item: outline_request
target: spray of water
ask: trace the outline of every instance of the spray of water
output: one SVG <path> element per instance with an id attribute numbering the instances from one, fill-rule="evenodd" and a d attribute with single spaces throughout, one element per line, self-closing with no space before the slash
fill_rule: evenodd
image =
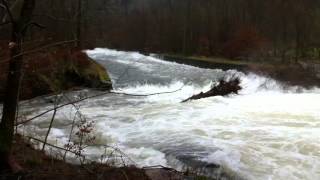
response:
<path id="1" fill-rule="evenodd" d="M 165 92 L 174 92 L 143 97 L 128 96 L 112 94 L 82 102 L 82 113 L 88 118 L 96 121 L 95 131 L 98 142 L 119 147 L 140 166 L 159 165 L 169 166 L 180 169 L 187 166 L 194 167 L 201 165 L 217 164 L 223 167 L 226 171 L 235 173 L 246 179 L 320 179 L 320 143 L 318 138 L 320 134 L 320 93 L 319 89 L 306 90 L 299 87 L 285 87 L 275 80 L 253 74 L 246 74 L 234 70 L 224 71 L 220 70 L 204 69 L 164 61 L 151 56 L 147 56 L 134 52 L 126 52 L 107 49 L 96 49 L 87 52 L 90 57 L 105 65 L 114 82 L 115 92 L 134 94 L 149 94 Z M 213 97 L 185 103 L 179 103 L 183 100 L 202 91 L 207 91 L 222 78 L 227 79 L 232 77 L 239 77 L 243 88 L 239 95 L 231 95 L 227 97 Z M 70 123 L 67 116 L 75 109 L 71 107 L 66 107 L 57 114 L 56 124 L 49 138 L 53 143 L 58 139 L 60 144 L 65 143 L 70 127 L 65 124 Z M 44 134 L 50 115 L 43 117 L 26 127 L 28 131 L 40 136 Z M 93 160 L 102 149 L 101 147 L 89 148 L 86 152 Z M 26 107 L 32 114 L 36 114 L 47 107 L 42 104 L 41 107 Z"/>

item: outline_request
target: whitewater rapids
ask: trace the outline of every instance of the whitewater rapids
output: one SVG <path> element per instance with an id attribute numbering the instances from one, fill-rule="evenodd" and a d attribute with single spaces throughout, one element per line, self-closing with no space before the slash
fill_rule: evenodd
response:
<path id="1" fill-rule="evenodd" d="M 127 52 L 98 48 L 86 52 L 89 56 L 105 66 L 110 74 L 116 92 L 135 94 L 149 94 L 167 92 L 173 92 L 148 96 L 129 96 L 118 94 L 110 94 L 85 101 L 81 103 L 81 112 L 89 119 L 95 121 L 95 135 L 99 143 L 117 146 L 141 167 L 145 166 L 158 165 L 168 166 L 179 169 L 186 167 L 194 167 L 200 164 L 220 164 L 228 173 L 235 173 L 239 177 L 252 180 L 281 179 L 302 179 L 311 180 L 320 179 L 320 91 L 316 88 L 308 90 L 298 87 L 285 87 L 274 80 L 253 74 L 245 74 L 232 69 L 228 71 L 205 69 L 163 61 L 153 56 L 147 56 L 134 52 Z M 215 97 L 182 103 L 181 101 L 199 92 L 208 90 L 221 78 L 228 79 L 236 76 L 240 78 L 243 89 L 239 95 L 232 95 L 228 97 Z M 52 131 L 49 137 L 51 143 L 62 145 L 67 142 L 70 129 L 71 116 L 75 109 L 71 106 L 67 106 L 59 111 Z M 23 127 L 23 132 L 43 137 L 47 129 L 51 114 L 49 114 Z M 36 101 L 32 104 L 28 104 L 23 107 L 23 111 L 31 117 L 53 106 L 46 102 Z M 92 158 L 98 160 L 103 148 L 99 147 L 90 147 L 84 152 Z M 84 92 L 93 93 L 92 89 Z"/>

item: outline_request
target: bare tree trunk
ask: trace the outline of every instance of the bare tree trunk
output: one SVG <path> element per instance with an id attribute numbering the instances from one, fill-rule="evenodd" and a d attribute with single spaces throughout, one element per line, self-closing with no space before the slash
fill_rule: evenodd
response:
<path id="1" fill-rule="evenodd" d="M 82 48 L 82 38 L 81 40 L 82 36 L 81 38 L 82 32 L 81 33 L 82 27 L 82 0 L 78 0 L 77 18 L 76 33 L 76 47 L 80 49 Z"/>
<path id="2" fill-rule="evenodd" d="M 189 42 L 190 36 L 189 38 L 190 34 L 190 21 L 191 5 L 191 1 L 189 0 L 185 3 L 187 3 L 185 8 L 186 8 L 184 16 L 185 16 L 184 22 L 183 37 L 183 42 L 182 51 L 184 55 L 185 53 L 185 55 L 189 53 L 189 46 L 190 40 Z"/>
<path id="3" fill-rule="evenodd" d="M 18 102 L 19 94 L 23 63 L 23 58 L 21 55 L 21 46 L 23 39 L 24 33 L 31 20 L 33 11 L 35 4 L 35 0 L 24 0 L 19 19 L 15 19 L 11 18 L 12 28 L 12 35 L 10 45 L 11 48 L 10 55 L 11 60 L 10 60 L 8 76 L 7 77 L 6 90 L 4 98 L 3 107 L 3 111 L 2 118 L 0 124 L 0 169 L 7 169 L 9 168 L 14 171 L 16 167 L 13 167 L 16 163 L 13 162 L 11 158 L 11 153 L 14 131 L 14 123 L 16 118 L 16 114 Z"/>
<path id="4" fill-rule="evenodd" d="M 296 35 L 295 40 L 295 46 L 296 44 L 295 51 L 295 62 L 297 63 L 299 59 L 301 49 L 300 46 L 300 41 L 301 37 L 300 37 L 301 35 L 299 23 L 298 17 L 296 17 L 295 20 Z"/>
<path id="5" fill-rule="evenodd" d="M 21 78 L 22 60 L 22 56 L 14 57 L 21 53 L 21 45 L 22 37 L 16 34 L 15 32 L 17 28 L 15 24 L 14 24 L 12 36 L 12 42 L 10 43 L 15 43 L 15 46 L 11 50 L 11 58 L 9 72 L 8 74 L 6 92 L 4 98 L 2 119 L 0 125 L 0 162 L 9 162 L 9 159 L 12 145 L 14 130 L 14 124 L 16 117 L 16 111 L 17 107 L 20 84 Z"/>

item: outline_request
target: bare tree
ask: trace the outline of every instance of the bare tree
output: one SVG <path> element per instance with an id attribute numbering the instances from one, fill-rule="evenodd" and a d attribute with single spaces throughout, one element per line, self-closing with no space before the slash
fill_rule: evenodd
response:
<path id="1" fill-rule="evenodd" d="M 82 21 L 83 21 L 82 17 L 83 15 L 82 0 L 77 0 L 77 5 L 76 24 L 77 22 L 76 29 L 76 47 L 80 49 L 82 45 L 82 41 L 81 37 L 82 31 L 81 32 L 82 28 Z"/>
<path id="2" fill-rule="evenodd" d="M 12 8 L 10 9 L 8 4 L 5 0 L 1 0 L 2 5 L 4 6 L 7 12 L 8 21 L 11 23 L 11 42 L 9 43 L 10 53 L 9 71 L 7 77 L 6 90 L 4 98 L 3 107 L 3 112 L 1 121 L 0 126 L 0 168 L 5 169 L 10 169 L 14 171 L 18 171 L 22 169 L 15 163 L 11 157 L 11 153 L 14 131 L 14 124 L 16 117 L 17 106 L 19 97 L 19 93 L 21 81 L 23 61 L 22 50 L 22 42 L 27 30 L 33 23 L 31 22 L 33 11 L 35 7 L 35 0 L 17 0 Z"/>

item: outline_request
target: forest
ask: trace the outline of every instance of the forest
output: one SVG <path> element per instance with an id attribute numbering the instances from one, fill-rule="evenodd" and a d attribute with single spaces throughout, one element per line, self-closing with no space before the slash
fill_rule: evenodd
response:
<path id="1" fill-rule="evenodd" d="M 319 59 L 320 53 L 319 49 L 320 45 L 320 24 L 318 20 L 320 15 L 320 2 L 316 0 L 294 0 L 290 1 L 280 0 L 261 1 L 257 0 L 238 0 L 234 1 L 224 0 L 137 0 L 94 0 L 90 1 L 86 0 L 81 1 L 71 0 L 66 1 L 60 0 L 48 0 L 37 2 L 35 21 L 47 27 L 40 32 L 36 30 L 30 30 L 30 39 L 57 40 L 71 39 L 76 36 L 76 24 L 81 23 L 81 37 L 83 45 L 91 48 L 93 45 L 118 49 L 158 53 L 170 53 L 188 55 L 219 56 L 260 61 L 276 60 L 281 61 L 296 61 L 300 59 L 310 60 Z M 5 33 L 1 33 L 1 39 L 5 39 Z M 81 21 L 77 20 L 79 15 L 80 11 Z M 82 3 L 79 10 L 78 3 Z"/>
<path id="2" fill-rule="evenodd" d="M 179 179 L 238 180 L 294 179 L 311 180 L 320 179 L 320 159 L 318 138 L 320 130 L 319 108 L 320 102 L 320 0 L 0 0 L 0 180 L 13 179 L 75 179 L 148 180 Z"/>

